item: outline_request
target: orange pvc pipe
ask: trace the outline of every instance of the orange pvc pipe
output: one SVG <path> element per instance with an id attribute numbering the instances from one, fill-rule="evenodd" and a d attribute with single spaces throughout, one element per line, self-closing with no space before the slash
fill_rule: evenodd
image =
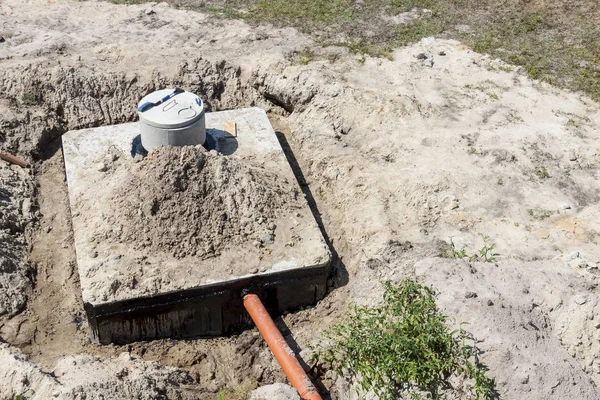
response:
<path id="1" fill-rule="evenodd" d="M 30 166 L 28 162 L 10 154 L 3 152 L 0 151 L 0 159 L 4 160 L 10 163 L 15 164 L 23 168 L 26 168 Z"/>
<path id="2" fill-rule="evenodd" d="M 251 293 L 244 295 L 243 300 L 244 305 L 261 334 L 267 343 L 270 349 L 294 388 L 299 392 L 301 399 L 306 400 L 323 400 L 310 380 L 296 358 L 294 353 L 283 337 L 257 295 Z"/>

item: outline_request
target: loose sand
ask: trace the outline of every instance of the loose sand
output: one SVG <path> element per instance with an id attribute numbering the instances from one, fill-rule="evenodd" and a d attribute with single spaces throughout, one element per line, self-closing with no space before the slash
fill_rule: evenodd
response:
<path id="1" fill-rule="evenodd" d="M 302 208 L 298 200 L 301 195 L 296 183 L 232 157 L 225 157 L 215 152 L 207 152 L 203 146 L 192 147 L 187 146 L 180 148 L 159 148 L 154 150 L 145 158 L 139 162 L 122 163 L 106 175 L 106 179 L 114 179 L 123 182 L 122 190 L 113 194 L 112 203 L 114 214 L 107 217 L 123 228 L 114 231 L 106 238 L 109 242 L 130 244 L 136 249 L 144 248 L 151 253 L 167 251 L 177 258 L 192 256 L 210 258 L 228 248 L 251 243 L 257 246 L 270 244 L 274 241 L 275 221 L 284 214 L 294 213 Z"/>
<path id="2" fill-rule="evenodd" d="M 292 150 L 305 179 L 304 189 L 338 256 L 330 294 L 315 307 L 280 318 L 301 350 L 320 342 L 319 331 L 338 319 L 349 302 L 374 303 L 381 298 L 380 280 L 415 275 L 439 289 L 441 306 L 460 321 L 470 321 L 469 329 L 481 343 L 483 360 L 489 367 L 502 399 L 599 398 L 598 295 L 600 167 L 600 114 L 599 105 L 584 97 L 526 78 L 519 69 L 474 52 L 457 42 L 428 39 L 394 52 L 394 61 L 367 58 L 365 62 L 341 49 L 316 47 L 308 38 L 290 29 L 252 28 L 238 21 L 214 21 L 208 16 L 158 5 L 122 6 L 101 2 L 6 1 L 0 4 L 0 29 L 7 42 L 0 44 L 1 128 L 6 139 L 1 148 L 35 160 L 34 177 L 38 193 L 14 189 L 26 177 L 8 180 L 10 203 L 17 206 L 27 198 L 40 209 L 39 228 L 28 222 L 30 257 L 39 271 L 25 286 L 24 312 L 0 317 L 0 335 L 5 342 L 0 358 L 0 394 L 11 399 L 16 389 L 30 398 L 38 385 L 58 385 L 65 394 L 74 383 L 87 397 L 123 398 L 128 393 L 113 368 L 115 358 L 125 351 L 141 358 L 129 364 L 128 386 L 140 387 L 141 397 L 153 397 L 167 385 L 175 397 L 213 399 L 223 386 L 234 387 L 247 378 L 266 384 L 285 379 L 256 332 L 251 330 L 230 338 L 174 342 L 166 340 L 120 347 L 89 345 L 79 291 L 61 155 L 57 140 L 66 130 L 131 121 L 136 117 L 133 106 L 142 95 L 159 87 L 178 85 L 201 95 L 211 111 L 255 105 L 265 108 Z M 497 264 L 435 258 L 453 240 L 457 247 L 475 254 L 488 236 L 500 255 Z M 318 378 L 334 399 L 352 398 L 352 386 L 329 373 Z M 294 64 L 292 54 L 308 46 L 315 49 L 315 59 L 307 65 Z M 94 377 L 65 360 L 93 357 Z M 28 265 L 24 251 L 10 256 L 14 265 Z M 189 374 L 193 380 L 169 378 L 172 373 Z M 465 298 L 465 291 L 477 292 L 477 297 Z M 425 61 L 414 56 L 425 53 Z"/>

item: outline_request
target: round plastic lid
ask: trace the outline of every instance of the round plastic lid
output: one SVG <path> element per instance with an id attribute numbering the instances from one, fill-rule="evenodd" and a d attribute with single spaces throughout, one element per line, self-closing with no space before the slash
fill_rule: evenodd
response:
<path id="1" fill-rule="evenodd" d="M 187 91 L 176 94 L 158 105 L 148 108 L 144 112 L 139 111 L 140 107 L 147 102 L 154 103 L 174 93 L 175 89 L 165 89 L 149 93 L 138 103 L 138 113 L 140 120 L 149 125 L 159 128 L 181 128 L 192 124 L 202 117 L 204 110 L 202 101 L 199 97 L 192 93 Z"/>

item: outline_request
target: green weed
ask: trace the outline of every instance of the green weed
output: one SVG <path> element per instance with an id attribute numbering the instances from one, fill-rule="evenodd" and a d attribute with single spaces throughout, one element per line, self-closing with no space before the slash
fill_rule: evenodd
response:
<path id="1" fill-rule="evenodd" d="M 470 258 L 477 260 L 477 259 L 481 261 L 488 262 L 492 262 L 496 261 L 496 257 L 500 256 L 500 253 L 494 253 L 495 243 L 488 243 L 489 238 L 484 236 L 484 243 L 483 247 L 479 250 L 478 254 Z"/>
<path id="2" fill-rule="evenodd" d="M 528 213 L 532 218 L 542 220 L 546 219 L 552 216 L 553 212 L 549 210 L 543 209 L 530 209 L 529 208 Z"/>
<path id="3" fill-rule="evenodd" d="M 301 65 L 306 65 L 311 62 L 314 58 L 316 54 L 308 47 L 298 52 L 298 60 Z"/>
<path id="4" fill-rule="evenodd" d="M 386 281 L 382 305 L 374 307 L 354 307 L 343 323 L 338 323 L 324 334 L 333 344 L 319 353 L 318 358 L 322 361 L 332 364 L 338 374 L 348 374 L 356 381 L 361 392 L 373 391 L 381 400 L 389 400 L 408 397 L 417 398 L 424 391 L 433 399 L 439 399 L 440 390 L 449 386 L 451 377 L 459 377 L 467 379 L 462 389 L 478 400 L 491 399 L 494 395 L 494 380 L 486 376 L 486 367 L 478 359 L 478 351 L 472 336 L 463 328 L 451 331 L 446 322 L 446 318 L 436 306 L 434 289 L 410 279 L 405 279 L 398 286 Z"/>
<path id="5" fill-rule="evenodd" d="M 548 172 L 546 167 L 544 166 L 540 166 L 535 169 L 535 175 L 542 181 L 550 177 L 550 175 Z"/>
<path id="6" fill-rule="evenodd" d="M 450 258 L 461 259 L 467 257 L 466 252 L 467 251 L 463 248 L 458 250 L 451 237 L 450 242 L 450 248 L 448 249 L 443 249 L 441 253 L 441 257 L 446 258 Z"/>
<path id="7" fill-rule="evenodd" d="M 284 23 L 299 26 L 308 24 L 329 25 L 336 23 L 347 22 L 353 20 L 353 9 L 350 5 L 350 2 L 345 0 L 258 0 L 253 7 L 250 8 L 248 16 L 249 19 L 271 22 L 277 24 Z"/>
<path id="8" fill-rule="evenodd" d="M 422 8 L 429 9 L 433 8 L 437 5 L 438 1 L 432 0 L 392 0 L 391 4 L 395 12 L 404 12 L 409 11 L 415 8 Z"/>
<path id="9" fill-rule="evenodd" d="M 258 382 L 254 380 L 246 379 L 240 385 L 236 386 L 233 390 L 226 388 L 220 390 L 217 395 L 217 400 L 247 400 L 249 396 L 250 392 L 258 387 Z"/>
<path id="10" fill-rule="evenodd" d="M 495 247 L 495 243 L 489 243 L 489 239 L 486 235 L 483 239 L 483 246 L 477 253 L 470 255 L 467 252 L 465 248 L 458 249 L 452 239 L 450 239 L 450 245 L 449 249 L 442 249 L 440 256 L 443 258 L 462 259 L 466 258 L 470 261 L 493 262 L 497 260 L 496 259 L 500 254 L 494 252 Z"/>

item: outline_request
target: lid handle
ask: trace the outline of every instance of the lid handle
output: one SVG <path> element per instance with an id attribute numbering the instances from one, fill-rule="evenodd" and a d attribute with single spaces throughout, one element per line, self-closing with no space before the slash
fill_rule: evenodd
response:
<path id="1" fill-rule="evenodd" d="M 174 107 L 178 104 L 176 100 L 177 99 L 172 99 L 170 102 L 166 103 L 162 110 L 164 112 L 168 111 Z"/>

